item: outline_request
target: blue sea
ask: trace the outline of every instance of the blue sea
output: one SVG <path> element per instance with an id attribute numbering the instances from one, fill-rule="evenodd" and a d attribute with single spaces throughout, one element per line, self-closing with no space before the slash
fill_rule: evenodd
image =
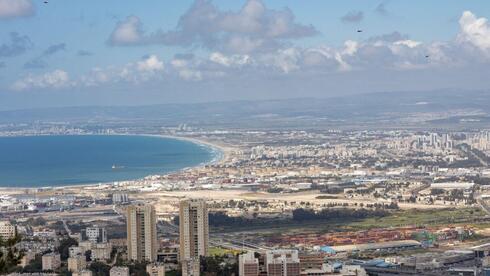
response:
<path id="1" fill-rule="evenodd" d="M 117 135 L 113 136 L 99 135 L 91 135 L 87 136 L 40 136 L 18 137 L 0 137 L 0 187 L 38 187 L 104 183 L 116 181 L 139 179 L 152 174 L 162 174 L 175 171 L 209 162 L 216 157 L 216 151 L 208 147 L 183 140 L 150 136 L 129 136 Z"/>

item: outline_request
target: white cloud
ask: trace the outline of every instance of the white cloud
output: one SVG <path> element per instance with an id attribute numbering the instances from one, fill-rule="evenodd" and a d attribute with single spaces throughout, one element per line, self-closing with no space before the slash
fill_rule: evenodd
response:
<path id="1" fill-rule="evenodd" d="M 347 40 L 344 44 L 344 49 L 342 52 L 343 55 L 348 55 L 352 56 L 353 55 L 357 52 L 359 47 L 359 43 L 355 41 L 349 40 Z"/>
<path id="2" fill-rule="evenodd" d="M 199 81 L 203 79 L 202 74 L 200 71 L 185 69 L 181 69 L 183 70 L 179 70 L 179 76 L 183 79 L 189 81 Z"/>
<path id="3" fill-rule="evenodd" d="M 159 60 L 157 56 L 155 55 L 150 55 L 150 56 L 143 60 L 138 62 L 137 64 L 137 68 L 139 71 L 148 72 L 152 72 L 161 71 L 164 69 L 164 65 L 163 61 Z"/>
<path id="4" fill-rule="evenodd" d="M 338 68 L 338 63 L 335 58 L 335 50 L 327 46 L 322 46 L 320 47 L 312 48 L 304 50 L 302 61 L 304 67 L 311 67 L 323 69 L 324 68 L 329 70 Z"/>
<path id="5" fill-rule="evenodd" d="M 16 81 L 11 87 L 11 89 L 20 91 L 25 90 L 56 88 L 79 87 L 94 87 L 113 84 L 122 83 L 138 84 L 163 78 L 164 64 L 156 55 L 149 55 L 148 57 L 136 62 L 130 62 L 122 66 L 94 67 L 87 73 L 80 76 L 72 81 L 69 77 L 67 72 L 61 70 L 57 70 L 39 75 L 29 75 Z"/>
<path id="6" fill-rule="evenodd" d="M 22 17 L 30 16 L 34 14 L 34 6 L 31 0 L 0 0 L 0 19 L 4 18 L 5 19 L 9 18 Z"/>
<path id="7" fill-rule="evenodd" d="M 150 55 L 137 62 L 130 62 L 122 66 L 109 66 L 104 68 L 96 67 L 92 69 L 89 73 L 80 77 L 79 85 L 88 86 L 97 86 L 112 83 L 129 83 L 136 84 L 159 79 L 163 77 L 163 72 L 165 68 L 164 63 L 155 55 Z"/>
<path id="8" fill-rule="evenodd" d="M 67 72 L 60 69 L 40 75 L 30 75 L 17 81 L 12 85 L 12 89 L 20 91 L 34 89 L 39 89 L 62 88 L 67 87 L 71 85 L 71 83 Z"/>
<path id="9" fill-rule="evenodd" d="M 174 30 L 166 31 L 157 31 L 150 34 L 145 34 L 142 29 L 142 22 L 134 16 L 118 23 L 110 38 L 110 42 L 114 45 L 129 45 L 158 44 L 201 47 L 207 49 L 235 54 L 246 54 L 259 51 L 275 51 L 285 44 L 286 40 L 298 39 L 314 35 L 318 32 L 312 25 L 303 25 L 296 22 L 294 15 L 289 9 L 275 10 L 266 8 L 262 0 L 248 0 L 239 11 L 222 11 L 210 1 L 196 0 L 188 10 L 180 17 L 178 25 Z"/>
<path id="10" fill-rule="evenodd" d="M 251 59 L 249 55 L 235 55 L 227 56 L 219 52 L 212 52 L 209 58 L 212 62 L 228 67 L 233 66 L 240 66 L 245 65 L 251 62 Z"/>
<path id="11" fill-rule="evenodd" d="M 266 67 L 272 67 L 278 69 L 282 72 L 287 74 L 300 68 L 300 61 L 302 57 L 302 50 L 295 48 L 285 48 L 287 49 L 282 49 L 275 52 L 262 55 L 258 57 L 259 66 Z"/>
<path id="12" fill-rule="evenodd" d="M 129 16 L 124 20 L 117 23 L 116 27 L 113 31 L 110 38 L 109 42 L 113 45 L 128 45 L 140 43 L 142 42 L 143 33 L 141 20 L 135 16 Z"/>
<path id="13" fill-rule="evenodd" d="M 474 46 L 490 55 L 490 27 L 486 18 L 477 18 L 476 15 L 469 11 L 465 11 L 462 15 L 459 20 L 460 28 L 460 32 L 457 39 L 460 43 L 467 43 Z"/>
<path id="14" fill-rule="evenodd" d="M 288 16 L 289 12 L 281 11 L 279 15 L 263 15 L 275 11 L 267 9 L 261 1 L 250 0 L 239 12 L 221 12 L 209 2 L 198 1 L 179 24 L 189 24 L 193 26 L 179 27 L 187 30 L 201 27 L 206 28 L 201 21 L 209 23 L 207 16 L 222 18 L 217 21 L 213 21 L 211 33 L 226 30 L 230 35 L 223 42 L 229 42 L 233 37 L 237 37 L 237 46 L 250 38 L 251 46 L 244 42 L 239 53 L 210 48 L 209 53 L 201 56 L 187 55 L 177 55 L 166 63 L 156 55 L 150 55 L 142 59 L 119 66 L 96 67 L 73 82 L 68 81 L 67 74 L 64 82 L 62 76 L 51 75 L 31 76 L 20 80 L 12 86 L 18 90 L 46 87 L 63 87 L 63 83 L 81 86 L 98 86 L 116 84 L 140 84 L 146 82 L 173 81 L 199 81 L 215 79 L 255 77 L 267 79 L 268 76 L 289 75 L 293 77 L 297 75 L 346 74 L 351 71 L 391 71 L 416 70 L 432 68 L 445 70 L 471 68 L 477 61 L 479 65 L 490 65 L 490 26 L 485 18 L 478 18 L 470 12 L 465 12 L 460 19 L 461 30 L 456 39 L 445 42 L 423 43 L 396 32 L 371 38 L 361 41 L 347 40 L 340 46 L 319 45 L 311 47 L 298 47 L 291 43 L 277 44 L 277 48 L 270 48 L 266 51 L 254 51 L 254 47 L 263 47 L 253 42 L 270 43 L 272 38 L 291 35 L 285 26 L 293 22 Z M 141 31 L 141 24 L 138 18 L 130 18 L 120 23 L 122 31 L 115 32 L 114 37 L 119 37 L 119 43 L 126 43 L 140 39 L 140 43 L 156 36 L 146 36 Z M 239 25 L 221 26 L 219 22 L 235 22 Z M 257 37 L 248 36 L 257 33 L 262 34 Z M 262 22 L 266 18 L 275 22 Z M 217 37 L 211 35 L 207 37 L 212 40 Z M 195 18 L 186 18 L 193 14 Z M 207 31 L 199 29 L 198 33 Z"/>
<path id="15" fill-rule="evenodd" d="M 199 66 L 198 62 L 197 64 L 193 59 L 182 59 L 176 58 L 171 61 L 171 64 L 179 77 L 184 80 L 189 81 L 199 81 L 203 79 L 203 75 L 201 71 L 197 69 Z"/>
<path id="16" fill-rule="evenodd" d="M 418 41 L 410 40 L 402 40 L 392 43 L 397 46 L 402 45 L 410 48 L 414 48 L 420 46 L 422 43 Z"/>

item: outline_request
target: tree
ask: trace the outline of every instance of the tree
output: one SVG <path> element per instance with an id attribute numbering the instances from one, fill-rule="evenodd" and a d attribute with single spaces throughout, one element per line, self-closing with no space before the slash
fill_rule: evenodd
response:
<path id="1" fill-rule="evenodd" d="M 89 268 L 93 273 L 94 276 L 105 276 L 110 274 L 110 266 L 104 263 L 100 262 L 92 262 Z"/>
<path id="2" fill-rule="evenodd" d="M 237 260 L 231 263 L 226 261 L 227 256 L 223 255 L 218 256 L 201 257 L 200 264 L 201 262 L 201 269 L 202 275 L 209 276 L 227 276 L 238 275 L 238 264 Z"/>
<path id="3" fill-rule="evenodd" d="M 36 255 L 34 259 L 26 266 L 23 268 L 22 272 L 25 273 L 29 273 L 42 272 L 42 256 L 40 255 Z"/>
<path id="4" fill-rule="evenodd" d="M 20 235 L 16 235 L 16 236 L 7 240 L 0 239 L 0 274 L 7 274 L 16 270 L 19 263 L 23 256 L 23 253 L 19 251 L 15 246 L 21 239 Z"/>
<path id="5" fill-rule="evenodd" d="M 429 191 L 431 191 L 431 195 L 441 195 L 445 193 L 446 192 L 442 189 L 436 188 L 434 188 Z"/>
<path id="6" fill-rule="evenodd" d="M 26 225 L 27 224 L 31 226 L 42 226 L 46 225 L 46 220 L 42 217 L 39 217 L 35 218 L 30 218 L 26 221 Z"/>
<path id="7" fill-rule="evenodd" d="M 144 262 L 136 262 L 130 265 L 129 264 L 130 273 L 131 275 L 136 276 L 147 276 L 146 267 L 147 264 Z"/>
<path id="8" fill-rule="evenodd" d="M 61 241 L 59 246 L 58 251 L 60 254 L 61 260 L 67 260 L 69 256 L 69 247 L 78 245 L 78 242 L 74 239 L 70 237 Z"/>

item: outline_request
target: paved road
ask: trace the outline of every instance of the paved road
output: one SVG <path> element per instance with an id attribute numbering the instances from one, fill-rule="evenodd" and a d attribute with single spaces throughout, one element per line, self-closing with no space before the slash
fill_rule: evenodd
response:
<path id="1" fill-rule="evenodd" d="M 223 234 L 217 233 L 211 233 L 210 236 L 210 244 L 214 246 L 218 246 L 223 248 L 237 250 L 253 250 L 257 251 L 257 250 L 261 251 L 270 250 L 271 248 L 263 246 L 246 241 L 227 237 Z M 178 234 L 180 228 L 176 225 L 168 222 L 163 225 L 159 226 L 162 231 L 166 231 L 174 234 Z"/>
<path id="2" fill-rule="evenodd" d="M 63 221 L 63 225 L 65 229 L 65 230 L 68 234 L 70 237 L 72 233 L 71 232 L 71 231 L 68 226 L 65 220 L 63 218 L 62 223 Z"/>
<path id="3" fill-rule="evenodd" d="M 462 151 L 470 155 L 478 160 L 483 166 L 488 167 L 489 165 L 487 161 L 483 159 L 472 151 L 472 150 L 469 146 L 465 145 L 461 145 L 460 148 Z"/>
<path id="4" fill-rule="evenodd" d="M 490 215 L 490 206 L 486 200 L 484 200 L 479 192 L 475 192 L 474 195 L 474 197 L 479 205 L 486 213 Z"/>

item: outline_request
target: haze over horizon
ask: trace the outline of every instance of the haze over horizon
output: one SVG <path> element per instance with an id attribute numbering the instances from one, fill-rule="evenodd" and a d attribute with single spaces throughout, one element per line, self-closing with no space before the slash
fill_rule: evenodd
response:
<path id="1" fill-rule="evenodd" d="M 141 105 L 167 103 L 184 103 L 317 97 L 321 98 L 377 92 L 430 91 L 444 89 L 459 91 L 488 90 L 487 73 L 490 68 L 490 26 L 486 19 L 490 17 L 490 3 L 483 1 L 372 1 L 311 1 L 306 5 L 293 1 L 252 0 L 244 1 L 182 1 L 168 5 L 161 1 L 151 0 L 142 5 L 135 1 L 66 1 L 52 0 L 45 4 L 41 1 L 25 0 L 0 0 L 0 110 L 61 106 L 106 105 Z"/>

